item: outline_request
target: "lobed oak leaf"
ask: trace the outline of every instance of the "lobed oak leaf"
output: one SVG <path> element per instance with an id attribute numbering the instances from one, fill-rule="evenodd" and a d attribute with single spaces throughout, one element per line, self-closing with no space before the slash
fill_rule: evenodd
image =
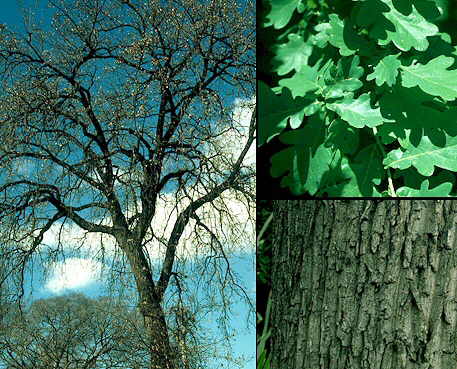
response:
<path id="1" fill-rule="evenodd" d="M 273 25 L 274 29 L 280 29 L 287 25 L 297 7 L 301 2 L 301 0 L 271 0 L 267 2 L 271 8 L 269 12 L 266 16 L 267 20 L 264 24 L 265 27 Z"/>
<path id="2" fill-rule="evenodd" d="M 457 137 L 446 136 L 445 142 L 440 146 L 433 144 L 427 136 L 423 136 L 418 145 L 415 146 L 409 143 L 404 144 L 402 148 L 396 149 L 389 152 L 383 162 L 386 167 L 401 169 L 406 169 L 412 166 L 416 168 L 421 175 L 426 176 L 432 176 L 436 167 L 446 169 L 457 173 Z"/>
<path id="3" fill-rule="evenodd" d="M 455 58 L 442 55 L 433 59 L 424 65 L 420 64 L 415 64 L 408 66 L 402 66 L 402 85 L 405 87 L 413 87 L 417 86 L 427 93 L 434 96 L 438 96 L 448 101 L 453 100 L 457 98 L 457 70 L 447 70 L 455 61 Z"/>
<path id="4" fill-rule="evenodd" d="M 278 75 L 283 75 L 288 74 L 291 70 L 299 71 L 303 65 L 307 65 L 308 59 L 312 52 L 312 47 L 304 42 L 303 36 L 296 34 L 290 34 L 288 37 L 288 42 L 277 47 L 275 51 L 275 56 L 272 61 L 276 65 L 273 69 L 277 71 Z"/>
<path id="5" fill-rule="evenodd" d="M 258 81 L 259 110 L 259 114 L 264 117 L 258 131 L 258 147 L 267 142 L 280 133 L 285 129 L 289 120 L 291 128 L 297 128 L 301 125 L 306 109 L 310 102 L 308 99 L 300 98 L 293 99 L 290 90 L 286 88 L 282 89 L 282 93 L 278 95 L 274 93 L 270 87 L 261 81 Z"/>
<path id="6" fill-rule="evenodd" d="M 352 126 L 357 128 L 370 127 L 374 127 L 380 125 L 385 121 L 390 121 L 381 115 L 379 107 L 374 109 L 370 105 L 370 93 L 366 93 L 361 95 L 356 99 L 348 97 L 341 101 L 326 105 L 327 108 L 335 112 L 344 120 Z"/>
<path id="7" fill-rule="evenodd" d="M 453 184 L 449 182 L 442 183 L 432 189 L 429 188 L 429 179 L 422 181 L 420 188 L 418 189 L 413 188 L 405 186 L 399 188 L 396 192 L 397 196 L 402 197 L 448 197 L 452 189 Z"/>
<path id="8" fill-rule="evenodd" d="M 386 82 L 388 86 L 392 86 L 395 84 L 397 75 L 398 75 L 398 70 L 401 64 L 401 63 L 397 58 L 399 54 L 395 55 L 389 55 L 380 60 L 378 64 L 375 67 L 373 72 L 366 77 L 368 81 L 375 79 L 378 86 L 382 86 Z"/>

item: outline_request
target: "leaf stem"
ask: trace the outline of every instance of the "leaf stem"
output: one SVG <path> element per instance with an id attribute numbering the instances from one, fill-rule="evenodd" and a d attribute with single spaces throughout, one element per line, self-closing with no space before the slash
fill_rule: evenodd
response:
<path id="1" fill-rule="evenodd" d="M 388 189 L 389 194 L 393 197 L 397 197 L 395 189 L 393 183 L 392 176 L 390 170 L 390 168 L 386 168 L 387 171 Z M 382 153 L 384 157 L 386 157 L 386 153 L 383 146 L 382 145 L 377 134 L 378 133 L 376 127 L 372 127 L 372 128 L 376 142 Z"/>

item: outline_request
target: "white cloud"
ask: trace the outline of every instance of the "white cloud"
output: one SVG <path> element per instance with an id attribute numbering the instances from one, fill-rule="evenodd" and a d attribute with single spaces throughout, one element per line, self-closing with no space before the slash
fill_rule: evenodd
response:
<path id="1" fill-rule="evenodd" d="M 83 256 L 94 254 L 94 245 L 99 250 L 102 246 L 108 254 L 115 251 L 115 238 L 109 235 L 98 233 L 91 233 L 87 232 L 72 222 L 68 222 L 63 225 L 60 223 L 54 223 L 48 231 L 44 235 L 42 243 L 53 248 L 58 245 L 60 239 L 61 248 L 76 250 L 79 250 Z M 107 224 L 109 222 L 103 222 L 103 224 Z"/>
<path id="2" fill-rule="evenodd" d="M 249 133 L 249 128 L 254 107 L 255 101 L 255 96 L 250 99 L 235 99 L 232 115 L 232 121 L 230 129 L 224 128 L 225 132 L 206 143 L 206 149 L 210 153 L 217 154 L 219 169 L 224 170 L 230 169 L 232 165 L 238 158 L 246 143 Z M 253 143 L 244 159 L 244 165 L 255 167 L 256 159 L 256 152 L 255 143 Z"/>
<path id="3" fill-rule="evenodd" d="M 69 258 L 64 261 L 55 263 L 51 265 L 51 269 L 50 276 L 45 284 L 45 288 L 54 293 L 61 293 L 66 290 L 83 288 L 89 285 L 99 279 L 102 265 L 98 262 L 90 259 L 80 258 Z"/>
<path id="4" fill-rule="evenodd" d="M 224 246 L 225 252 L 233 252 L 254 251 L 255 245 L 255 237 L 253 208 L 249 209 L 241 199 L 237 199 L 233 191 L 227 190 L 216 200 L 201 207 L 197 212 L 200 219 L 219 239 Z M 183 198 L 177 205 L 173 194 L 163 194 L 157 204 L 155 216 L 152 223 L 152 228 L 158 239 L 168 240 L 178 215 L 191 201 L 187 198 Z M 177 250 L 177 258 L 191 258 L 196 256 L 208 255 L 211 251 L 211 237 L 205 229 L 197 227 L 195 219 L 190 219 L 181 237 Z M 166 254 L 166 245 L 158 240 L 154 240 L 147 245 L 147 249 L 151 258 L 160 259 Z M 194 188 L 195 198 L 201 196 L 201 192 Z M 188 193 L 192 194 L 192 189 L 188 189 Z"/>

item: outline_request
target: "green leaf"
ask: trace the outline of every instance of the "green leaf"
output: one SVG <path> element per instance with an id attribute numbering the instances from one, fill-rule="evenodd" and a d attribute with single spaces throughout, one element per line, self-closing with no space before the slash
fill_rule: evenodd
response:
<path id="1" fill-rule="evenodd" d="M 382 0 L 390 7 L 391 11 L 383 15 L 393 23 L 396 32 L 386 31 L 388 36 L 387 40 L 380 40 L 379 45 L 385 45 L 392 41 L 401 51 L 407 51 L 413 48 L 419 51 L 423 51 L 427 49 L 429 45 L 426 37 L 436 35 L 439 30 L 437 26 L 429 22 L 412 6 L 411 11 L 407 16 L 398 11 L 393 5 L 391 0 Z"/>
<path id="2" fill-rule="evenodd" d="M 381 195 L 375 186 L 380 184 L 384 176 L 384 172 L 382 164 L 382 157 L 376 145 L 372 144 L 361 150 L 352 161 L 346 157 L 342 159 L 340 168 L 341 172 L 339 176 L 335 178 L 334 184 L 321 191 L 333 197 L 380 197 Z"/>
<path id="3" fill-rule="evenodd" d="M 330 29 L 328 29 L 328 36 L 329 34 L 328 42 L 332 45 L 338 48 L 341 55 L 346 56 L 354 54 L 355 50 L 349 49 L 345 41 L 344 34 L 344 22 L 335 14 L 329 14 L 330 23 Z"/>
<path id="4" fill-rule="evenodd" d="M 328 132 L 328 137 L 326 141 L 326 145 L 331 145 L 335 148 L 339 149 L 343 153 L 348 154 L 352 154 L 356 152 L 358 148 L 359 142 L 359 131 L 350 126 L 345 122 L 337 118 L 335 121 L 331 123 Z"/>
<path id="5" fill-rule="evenodd" d="M 301 125 L 305 113 L 304 109 L 310 104 L 309 100 L 302 98 L 293 99 L 290 91 L 286 88 L 282 90 L 282 94 L 276 95 L 269 86 L 259 80 L 258 85 L 259 107 L 260 124 L 258 131 L 258 146 L 262 145 L 270 140 L 285 129 L 289 120 L 292 128 L 296 128 Z"/>
<path id="6" fill-rule="evenodd" d="M 264 51 L 265 61 L 259 68 L 261 78 L 268 80 L 271 87 L 267 93 L 259 91 L 260 112 L 259 143 L 265 142 L 278 135 L 281 143 L 271 155 L 271 175 L 280 178 L 281 186 L 289 188 L 293 195 L 308 194 L 314 196 L 349 197 L 391 196 L 392 184 L 398 195 L 403 197 L 442 196 L 457 196 L 457 67 L 457 47 L 449 24 L 436 22 L 445 9 L 440 0 L 377 0 L 331 1 L 303 0 L 295 2 L 288 1 L 263 0 L 273 5 L 267 16 L 271 25 L 276 24 L 284 28 L 271 27 L 258 33 L 262 45 L 268 45 Z M 388 174 L 394 182 L 385 180 Z"/>
<path id="7" fill-rule="evenodd" d="M 328 43 L 339 49 L 339 53 L 343 56 L 353 55 L 358 49 L 367 47 L 368 45 L 364 39 L 353 30 L 352 23 L 347 20 L 341 20 L 337 14 L 329 14 L 329 23 L 322 23 L 316 26 L 315 29 L 317 33 L 313 38 L 313 42 L 319 47 L 324 47 Z"/>
<path id="8" fill-rule="evenodd" d="M 441 146 L 445 143 L 446 135 L 453 136 L 457 136 L 457 126 L 454 121 L 457 114 L 457 107 L 451 107 L 439 102 L 431 96 L 427 94 L 417 87 L 411 88 L 406 88 L 396 85 L 391 92 L 385 93 L 379 101 L 380 108 L 383 116 L 392 119 L 393 123 L 386 122 L 378 128 L 378 132 L 381 139 L 384 144 L 389 144 L 397 140 L 404 149 L 411 146 L 417 146 L 423 136 L 427 136 L 434 145 Z"/>
<path id="9" fill-rule="evenodd" d="M 372 73 L 367 76 L 367 80 L 371 80 L 376 79 L 376 85 L 380 86 L 386 83 L 390 86 L 394 86 L 398 72 L 398 68 L 400 67 L 401 63 L 397 58 L 399 54 L 395 55 L 391 55 L 387 56 L 380 60 L 374 69 Z"/>
<path id="10" fill-rule="evenodd" d="M 331 73 L 331 77 L 326 80 L 327 85 L 324 89 L 322 93 L 326 99 L 333 98 L 338 98 L 347 96 L 349 92 L 355 91 L 362 87 L 362 82 L 358 79 L 363 75 L 364 69 L 359 66 L 359 57 L 355 56 L 351 58 L 343 58 L 339 60 L 337 66 L 332 68 L 335 73 Z"/>
<path id="11" fill-rule="evenodd" d="M 356 18 L 359 25 L 369 28 L 371 37 L 378 39 L 378 45 L 386 45 L 393 42 L 396 47 L 403 51 L 408 51 L 413 48 L 419 51 L 425 51 L 429 45 L 427 37 L 436 35 L 439 30 L 437 26 L 427 21 L 421 13 L 419 13 L 414 5 L 409 6 L 405 8 L 401 8 L 402 12 L 397 9 L 393 4 L 391 0 L 374 0 L 362 2 L 359 6 Z M 421 11 L 429 18 L 433 18 L 435 9 L 422 6 Z M 398 7 L 398 0 L 396 4 Z"/>
<path id="12" fill-rule="evenodd" d="M 350 93 L 362 87 L 362 83 L 359 79 L 363 74 L 364 70 L 359 64 L 360 59 L 357 55 L 349 58 L 341 58 L 335 66 L 332 60 L 328 60 L 321 68 L 319 60 L 314 66 L 305 65 L 296 73 L 292 77 L 283 79 L 279 81 L 279 85 L 291 89 L 293 97 L 304 96 L 313 91 L 326 99 L 344 97 L 350 95 Z"/>
<path id="13" fill-rule="evenodd" d="M 352 126 L 357 128 L 370 127 L 374 127 L 382 124 L 385 119 L 381 114 L 379 108 L 373 109 L 370 104 L 370 94 L 366 93 L 361 95 L 356 99 L 346 98 L 342 101 L 326 105 L 328 109 L 335 111 L 340 117 Z"/>
<path id="14" fill-rule="evenodd" d="M 270 12 L 266 15 L 267 21 L 263 26 L 269 26 L 273 25 L 274 29 L 280 29 L 287 25 L 291 18 L 298 5 L 300 4 L 300 0 L 269 0 L 268 2 L 271 6 Z"/>
<path id="15" fill-rule="evenodd" d="M 315 28 L 316 34 L 312 36 L 311 40 L 312 40 L 313 44 L 320 48 L 324 48 L 327 44 L 329 40 L 330 35 L 332 31 L 332 26 L 328 23 L 321 23 L 315 26 Z"/>
<path id="16" fill-rule="evenodd" d="M 396 9 L 402 14 L 406 15 L 410 14 L 413 10 L 413 5 L 418 11 L 422 16 L 429 20 L 436 20 L 436 18 L 440 16 L 441 12 L 439 8 L 440 7 L 439 3 L 442 0 L 393 0 L 393 3 Z"/>
<path id="17" fill-rule="evenodd" d="M 429 188 L 434 188 L 445 182 L 450 182 L 453 187 L 456 181 L 455 173 L 448 171 L 441 170 L 437 173 L 430 177 L 425 177 L 419 174 L 415 168 L 411 167 L 407 169 L 395 171 L 393 175 L 394 178 L 398 178 L 403 177 L 404 186 L 416 189 L 420 188 L 424 180 L 429 180 Z"/>
<path id="18" fill-rule="evenodd" d="M 402 197 L 447 197 L 449 196 L 453 186 L 452 183 L 447 182 L 443 183 L 432 189 L 429 189 L 429 180 L 424 180 L 421 184 L 420 189 L 416 189 L 404 186 L 400 188 L 396 191 L 397 196 Z"/>
<path id="19" fill-rule="evenodd" d="M 307 64 L 308 59 L 312 52 L 312 47 L 304 42 L 303 37 L 297 34 L 288 34 L 288 42 L 277 47 L 275 51 L 275 56 L 273 59 L 273 64 L 277 66 L 272 69 L 280 75 L 288 74 L 291 70 L 299 71 L 302 67 L 302 66 Z"/>
<path id="20" fill-rule="evenodd" d="M 285 175 L 281 182 L 281 187 L 289 187 L 291 191 L 294 195 L 299 195 L 308 192 L 312 195 L 315 194 L 320 187 L 328 171 L 332 170 L 332 166 L 338 162 L 339 154 L 334 152 L 331 148 L 326 147 L 322 144 L 325 131 L 323 122 L 317 117 L 312 117 L 304 128 L 284 133 L 280 137 L 281 142 L 291 145 L 291 146 L 273 155 L 271 159 L 271 176 L 278 177 Z"/>
<path id="21" fill-rule="evenodd" d="M 418 86 L 425 92 L 431 95 L 440 97 L 448 101 L 454 100 L 457 96 L 457 70 L 447 70 L 456 60 L 452 57 L 448 57 L 441 55 L 430 61 L 426 65 L 417 64 L 409 66 L 402 66 L 402 85 L 405 87 L 411 87 Z"/>
<path id="22" fill-rule="evenodd" d="M 314 91 L 320 88 L 319 77 L 319 63 L 317 63 L 312 67 L 307 65 L 303 65 L 301 69 L 290 78 L 285 78 L 280 80 L 279 83 L 280 86 L 286 87 L 292 91 L 292 95 L 294 98 L 298 96 L 304 97 L 308 92 Z"/>
<path id="23" fill-rule="evenodd" d="M 313 196 L 321 186 L 322 179 L 327 172 L 331 169 L 332 160 L 334 156 L 330 148 L 320 145 L 314 153 L 308 148 L 297 145 L 279 152 L 272 157 L 272 167 L 277 169 L 270 172 L 274 178 L 287 171 L 290 173 L 281 180 L 281 187 L 289 187 L 291 192 L 295 195 L 301 195 L 307 192 Z M 279 171 L 280 167 L 283 171 Z"/>
<path id="24" fill-rule="evenodd" d="M 416 168 L 421 175 L 426 176 L 430 176 L 434 173 L 434 166 L 453 171 L 457 171 L 457 137 L 452 137 L 446 136 L 445 141 L 442 146 L 434 145 L 427 136 L 423 136 L 417 146 L 413 146 L 406 141 L 404 151 L 400 148 L 389 152 L 384 160 L 384 165 L 387 167 L 402 169 L 406 169 L 412 166 Z"/>

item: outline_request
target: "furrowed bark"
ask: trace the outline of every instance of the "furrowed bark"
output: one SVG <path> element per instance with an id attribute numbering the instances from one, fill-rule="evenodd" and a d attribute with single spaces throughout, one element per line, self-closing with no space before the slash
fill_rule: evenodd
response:
<path id="1" fill-rule="evenodd" d="M 273 299 L 272 322 L 272 368 L 369 369 L 415 369 L 422 368 L 445 369 L 457 368 L 457 246 L 456 239 L 457 203 L 449 200 L 386 200 L 382 201 L 362 200 L 328 200 L 324 201 L 278 201 L 274 202 L 272 295 Z"/>

